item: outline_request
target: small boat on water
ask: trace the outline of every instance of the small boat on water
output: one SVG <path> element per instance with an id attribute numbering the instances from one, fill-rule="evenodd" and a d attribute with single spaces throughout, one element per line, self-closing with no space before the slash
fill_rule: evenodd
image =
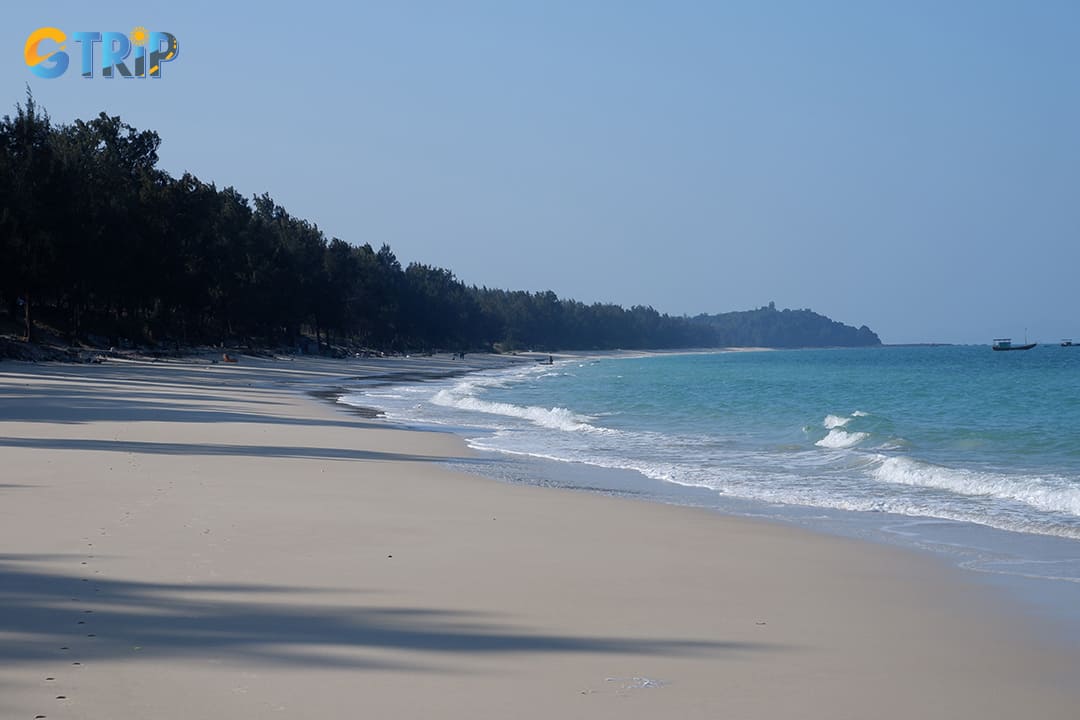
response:
<path id="1" fill-rule="evenodd" d="M 1061 342 L 1061 347 L 1071 347 L 1078 346 L 1070 339 L 1063 339 Z"/>
<path id="2" fill-rule="evenodd" d="M 1013 345 L 1011 339 L 1012 338 L 1001 338 L 997 339 L 994 339 L 992 349 L 996 351 L 1030 350 L 1038 344 L 1034 343 L 1019 345 Z"/>

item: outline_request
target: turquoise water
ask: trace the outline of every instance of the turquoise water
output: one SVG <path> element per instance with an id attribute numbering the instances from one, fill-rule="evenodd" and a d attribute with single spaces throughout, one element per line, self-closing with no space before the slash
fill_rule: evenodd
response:
<path id="1" fill-rule="evenodd" d="M 1080 579 L 1080 383 L 1080 349 L 1050 345 L 1023 352 L 998 353 L 985 346 L 806 350 L 565 360 L 551 366 L 529 365 L 438 381 L 357 390 L 342 401 L 383 408 L 391 419 L 454 428 L 474 447 L 505 457 L 540 459 L 637 472 L 655 482 L 665 502 L 684 497 L 696 504 L 750 503 L 745 506 L 834 518 L 833 512 L 895 525 L 897 518 L 939 529 L 938 540 L 949 545 L 956 525 L 1005 531 L 1020 539 L 1054 539 L 1059 545 L 1043 544 L 1022 559 L 1030 565 L 1057 563 L 1049 575 Z M 1006 560 L 983 557 L 986 565 Z"/>

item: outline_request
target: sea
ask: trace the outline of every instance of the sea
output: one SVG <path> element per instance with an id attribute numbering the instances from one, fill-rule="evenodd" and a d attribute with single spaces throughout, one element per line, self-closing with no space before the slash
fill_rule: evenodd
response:
<path id="1" fill-rule="evenodd" d="M 398 383 L 360 383 L 342 394 L 338 402 L 381 410 L 390 421 L 413 427 L 444 430 L 460 434 L 479 455 L 455 463 L 458 468 L 508 481 L 547 485 L 701 507 L 936 553 L 990 583 L 1005 585 L 1024 596 L 1034 610 L 1065 621 L 1080 640 L 1080 349 L 1055 345 L 1014 352 L 993 352 L 989 346 L 888 347 L 562 357 L 549 365 L 531 361 L 458 377 Z"/>

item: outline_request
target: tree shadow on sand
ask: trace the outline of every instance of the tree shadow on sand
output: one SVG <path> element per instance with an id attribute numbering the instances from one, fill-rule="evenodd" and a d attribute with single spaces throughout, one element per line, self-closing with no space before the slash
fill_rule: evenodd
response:
<path id="1" fill-rule="evenodd" d="M 45 571 L 40 567 L 56 562 L 75 562 L 77 557 L 0 555 L 0 648 L 0 663 L 39 663 L 184 657 L 227 658 L 248 662 L 364 669 L 400 669 L 453 671 L 450 657 L 441 663 L 438 656 L 450 653 L 489 655 L 521 653 L 596 653 L 668 656 L 708 656 L 780 650 L 780 645 L 702 640 L 556 635 L 508 624 L 491 615 L 434 608 L 392 607 L 375 604 L 336 604 L 311 600 L 332 598 L 335 591 L 242 584 L 171 584 L 111 580 Z M 385 650 L 423 653 L 422 659 L 393 660 L 366 651 Z M 304 594 L 305 601 L 289 597 Z"/>
<path id="2" fill-rule="evenodd" d="M 179 394 L 172 392 L 133 391 L 127 390 L 117 393 L 65 386 L 63 392 L 26 388 L 0 388 L 0 421 L 73 425 L 101 422 L 251 423 L 302 426 L 355 428 L 387 427 L 385 425 L 362 422 L 344 415 L 339 418 L 319 418 L 291 416 L 272 412 L 271 406 L 282 404 L 252 396 L 233 401 L 227 408 L 214 403 L 215 398 L 209 394 Z M 331 404 L 337 404 L 326 393 L 322 393 L 319 398 Z M 350 406 L 338 405 L 337 409 L 348 411 Z M 361 419 L 374 417 L 368 412 Z"/>
<path id="3" fill-rule="evenodd" d="M 181 443 L 67 438 L 20 438 L 0 437 L 0 447 L 26 448 L 53 452 L 65 450 L 111 452 L 154 455 L 175 455 L 187 457 L 204 456 L 245 456 L 259 458 L 284 458 L 320 460 L 369 461 L 452 462 L 453 458 L 437 455 L 425 455 L 344 448 L 321 447 L 200 443 Z"/>

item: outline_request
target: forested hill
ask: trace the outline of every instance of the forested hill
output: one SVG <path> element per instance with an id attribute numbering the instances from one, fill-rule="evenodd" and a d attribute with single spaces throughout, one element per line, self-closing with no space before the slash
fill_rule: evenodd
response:
<path id="1" fill-rule="evenodd" d="M 855 328 L 830 319 L 808 309 L 778 311 L 771 302 L 767 307 L 749 311 L 697 316 L 694 321 L 708 327 L 714 334 L 714 342 L 717 346 L 790 348 L 797 347 L 849 347 L 874 346 L 882 344 L 879 337 L 865 325 Z"/>
<path id="2" fill-rule="evenodd" d="M 0 335 L 17 332 L 29 340 L 45 329 L 73 344 L 137 345 L 178 348 L 205 343 L 285 348 L 315 345 L 338 352 L 361 348 L 404 351 L 440 350 L 535 350 L 747 346 L 871 345 L 880 342 L 871 331 L 844 326 L 808 311 L 759 310 L 691 318 L 663 315 L 650 307 L 578 302 L 544 292 L 513 291 L 466 286 L 449 270 L 415 262 L 403 268 L 388 245 L 355 244 L 325 236 L 316 224 L 290 214 L 267 194 L 248 199 L 230 187 L 221 189 L 188 173 L 176 179 L 157 167 L 160 138 L 154 131 L 138 130 L 107 114 L 68 125 L 54 124 L 28 93 L 26 102 L 0 121 Z"/>

